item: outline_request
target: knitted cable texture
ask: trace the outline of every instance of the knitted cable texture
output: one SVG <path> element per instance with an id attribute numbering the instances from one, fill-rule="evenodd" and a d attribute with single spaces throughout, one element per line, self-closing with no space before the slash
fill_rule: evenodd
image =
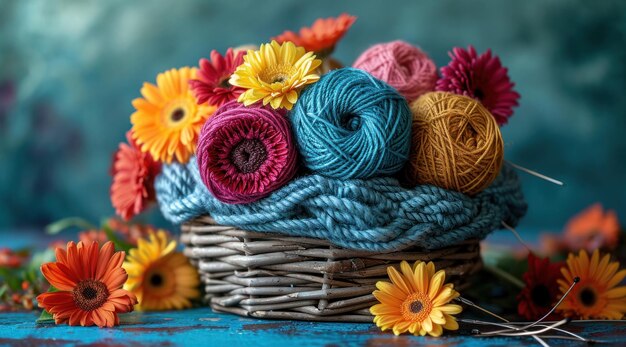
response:
<path id="1" fill-rule="evenodd" d="M 474 197 L 430 185 L 419 185 L 411 189 L 403 188 L 395 178 L 383 177 L 365 180 L 355 179 L 346 180 L 329 178 L 318 175 L 307 175 L 294 180 L 265 198 L 249 204 L 237 205 L 223 203 L 213 197 L 202 183 L 194 157 L 187 165 L 175 164 L 165 165 L 155 184 L 159 204 L 164 217 L 174 223 L 181 223 L 201 215 L 211 215 L 217 223 L 252 231 L 281 233 L 285 235 L 325 239 L 338 246 L 350 249 L 382 252 L 395 251 L 411 246 L 434 249 L 458 243 L 473 238 L 482 238 L 492 231 L 499 228 L 502 221 L 514 226 L 525 213 L 527 208 L 517 176 L 509 166 L 504 165 L 499 176 L 489 187 Z"/>

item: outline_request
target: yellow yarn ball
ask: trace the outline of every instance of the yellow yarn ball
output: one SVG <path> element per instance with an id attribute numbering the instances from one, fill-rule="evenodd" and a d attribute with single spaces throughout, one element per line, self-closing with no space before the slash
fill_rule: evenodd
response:
<path id="1" fill-rule="evenodd" d="M 499 173 L 503 160 L 503 142 L 500 130 L 493 116 L 480 102 L 468 97 L 445 92 L 431 92 L 423 95 L 410 105 L 413 116 L 411 153 L 405 171 L 405 176 L 410 184 L 430 184 L 472 195 L 479 193 L 493 182 Z"/>

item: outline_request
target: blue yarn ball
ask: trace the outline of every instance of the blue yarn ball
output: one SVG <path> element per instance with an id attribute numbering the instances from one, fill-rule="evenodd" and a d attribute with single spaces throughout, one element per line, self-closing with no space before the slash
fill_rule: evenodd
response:
<path id="1" fill-rule="evenodd" d="M 303 91 L 291 113 L 292 124 L 304 165 L 315 172 L 328 177 L 347 179 L 357 178 L 364 179 L 379 176 L 390 176 L 401 170 L 408 158 L 410 145 L 411 119 L 411 112 L 406 100 L 392 87 L 361 70 L 350 68 L 343 68 L 331 72 L 321 77 L 319 81 Z"/>

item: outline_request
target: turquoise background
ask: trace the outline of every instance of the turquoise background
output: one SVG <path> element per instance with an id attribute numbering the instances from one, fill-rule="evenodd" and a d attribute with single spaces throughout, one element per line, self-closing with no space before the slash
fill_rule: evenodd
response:
<path id="1" fill-rule="evenodd" d="M 475 45 L 480 52 L 490 47 L 502 59 L 523 98 L 510 123 L 503 128 L 507 160 L 566 181 L 563 188 L 521 173 L 530 209 L 521 227 L 559 230 L 569 216 L 598 200 L 625 217 L 626 169 L 626 2 L 622 1 L 300 1 L 97 1 L 1 0 L 0 13 L 0 229 L 35 228 L 66 216 L 81 216 L 95 221 L 114 212 L 108 199 L 110 158 L 130 125 L 131 100 L 138 96 L 142 81 L 153 81 L 158 73 L 172 67 L 194 65 L 214 48 L 222 52 L 230 46 L 263 42 L 286 29 L 296 29 L 318 18 L 349 12 L 359 19 L 337 48 L 335 56 L 347 65 L 370 45 L 399 38 L 421 46 L 440 66 L 448 63 L 447 52 L 454 46 Z M 159 220 L 156 210 L 151 218 Z"/>

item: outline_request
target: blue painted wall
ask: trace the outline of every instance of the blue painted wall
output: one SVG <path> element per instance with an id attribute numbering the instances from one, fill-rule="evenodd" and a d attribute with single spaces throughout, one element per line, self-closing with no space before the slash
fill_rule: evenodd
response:
<path id="1" fill-rule="evenodd" d="M 251 1 L 165 1 L 2 0 L 0 10 L 0 229 L 40 226 L 58 218 L 74 215 L 95 219 L 113 212 L 108 197 L 110 157 L 129 127 L 130 101 L 137 96 L 143 80 L 152 81 L 158 72 L 175 66 L 194 65 L 213 48 L 223 51 L 231 45 L 262 42 L 288 28 L 295 29 L 311 23 L 316 17 L 336 15 L 345 11 L 360 17 L 335 54 L 344 63 L 350 63 L 371 44 L 401 38 L 421 46 L 441 65 L 447 63 L 447 52 L 452 46 L 473 44 L 481 51 L 491 47 L 501 57 L 522 96 L 521 105 L 505 130 L 506 159 L 564 180 L 568 184 L 563 189 L 527 176 L 522 178 L 531 208 L 522 226 L 559 229 L 568 216 L 597 200 L 626 217 L 626 160 L 626 2 L 622 1 L 345 1 L 277 1 L 265 2 Z"/>

